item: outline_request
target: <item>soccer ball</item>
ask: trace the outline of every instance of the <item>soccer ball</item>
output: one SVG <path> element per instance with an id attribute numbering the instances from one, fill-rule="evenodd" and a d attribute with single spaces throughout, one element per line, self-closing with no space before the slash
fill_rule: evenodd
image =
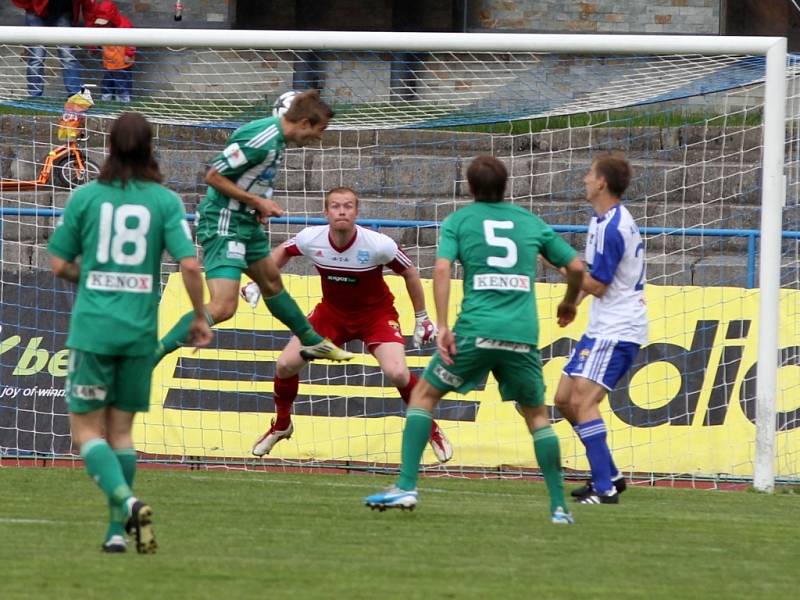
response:
<path id="1" fill-rule="evenodd" d="M 296 96 L 300 93 L 296 91 L 288 91 L 280 95 L 273 104 L 272 115 L 279 118 L 286 114 Z"/>

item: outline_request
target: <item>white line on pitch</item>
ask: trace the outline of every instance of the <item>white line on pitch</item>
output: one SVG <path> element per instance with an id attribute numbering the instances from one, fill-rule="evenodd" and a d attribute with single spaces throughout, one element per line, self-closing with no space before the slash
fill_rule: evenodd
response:
<path id="1" fill-rule="evenodd" d="M 263 483 L 325 487 L 357 488 L 362 489 L 370 486 L 366 484 L 336 483 L 330 482 L 315 482 L 286 480 L 271 478 L 258 479 L 254 477 L 250 478 L 231 479 L 230 481 L 234 481 L 248 483 Z M 451 493 L 461 495 L 486 496 L 493 497 L 526 497 L 526 494 L 514 494 L 495 492 L 489 492 L 469 490 L 449 490 L 441 488 L 419 487 L 420 491 L 424 492 L 439 493 Z M 217 477 L 190 476 L 190 479 L 198 481 L 220 481 Z"/>
<path id="2" fill-rule="evenodd" d="M 0 518 L 0 523 L 21 524 L 55 524 L 61 521 L 57 521 L 45 519 L 39 519 L 17 518 Z"/>

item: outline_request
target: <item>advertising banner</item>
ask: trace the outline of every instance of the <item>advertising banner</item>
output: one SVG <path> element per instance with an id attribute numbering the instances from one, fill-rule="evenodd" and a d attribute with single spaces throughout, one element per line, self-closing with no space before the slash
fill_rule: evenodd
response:
<path id="1" fill-rule="evenodd" d="M 601 405 L 617 465 L 627 471 L 655 473 L 716 473 L 734 476 L 751 476 L 755 434 L 755 394 L 758 294 L 756 289 L 647 286 L 651 336 L 628 375 Z M 262 304 L 254 310 L 242 301 L 235 317 L 217 328 L 214 347 L 197 351 L 186 347 L 166 357 L 154 371 L 150 413 L 141 414 L 134 431 L 138 449 L 153 454 L 239 458 L 251 458 L 250 447 L 274 417 L 273 390 L 274 363 L 290 335 Z M 4 284 L 0 340 L 0 446 L 3 451 L 68 452 L 69 440 L 62 393 L 68 355 L 63 348 L 72 296 L 66 285 L 53 283 L 51 274 Z M 399 463 L 404 406 L 396 389 L 383 378 L 376 360 L 357 343 L 347 346 L 360 354 L 350 364 L 313 363 L 300 374 L 299 394 L 294 407 L 294 436 L 276 446 L 271 457 L 293 460 L 324 460 Z M 531 439 L 513 405 L 501 401 L 492 375 L 484 385 L 466 395 L 448 394 L 435 414 L 456 449 L 450 466 L 535 466 Z M 777 475 L 786 477 L 800 473 L 800 294 L 785 289 L 781 305 L 781 332 L 775 346 L 780 358 L 777 406 Z M 586 326 L 589 300 L 580 307 L 577 322 L 561 330 L 553 317 L 565 287 L 557 284 L 536 284 L 541 329 L 540 340 L 549 405 L 568 355 Z M 170 276 L 161 301 L 160 330 L 165 333 L 190 306 L 177 273 Z M 551 407 L 566 467 L 587 470 L 583 449 L 567 422 Z M 287 275 L 283 281 L 302 309 L 310 312 L 320 297 L 319 278 Z M 401 277 L 386 277 L 394 294 L 407 341 L 413 327 L 413 311 Z M 433 350 L 415 351 L 408 346 L 408 366 L 419 371 L 426 365 Z M 460 282 L 453 282 L 451 315 L 455 315 L 461 298 Z M 422 281 L 432 310 L 431 281 Z M 436 462 L 428 449 L 422 460 Z"/>
<path id="2" fill-rule="evenodd" d="M 645 472 L 694 472 L 751 475 L 754 441 L 758 291 L 733 288 L 670 287 L 647 286 L 651 342 L 642 349 L 630 373 L 602 405 L 616 459 L 622 468 Z M 274 362 L 288 339 L 288 333 L 263 305 L 254 310 L 242 303 L 235 319 L 222 325 L 215 350 L 184 350 L 163 360 L 156 375 L 151 412 L 145 421 L 153 424 L 140 439 L 153 451 L 171 453 L 180 449 L 188 455 L 247 456 L 253 440 L 268 427 L 274 408 L 271 397 Z M 346 459 L 371 462 L 399 462 L 403 406 L 397 390 L 385 384 L 374 358 L 364 352 L 349 365 L 312 364 L 301 376 L 299 395 L 295 405 L 295 432 L 292 439 L 277 445 L 272 455 L 289 459 Z M 454 465 L 488 466 L 533 464 L 530 438 L 512 405 L 501 402 L 496 383 L 490 375 L 486 385 L 466 395 L 448 394 L 435 415 L 455 445 Z M 800 412 L 800 332 L 797 328 L 798 292 L 783 291 L 781 322 L 786 324 L 776 345 L 781 357 L 778 406 L 778 473 L 798 473 Z M 540 342 L 550 403 L 568 355 L 587 324 L 588 306 L 581 306 L 577 321 L 563 330 L 555 324 L 555 310 L 565 288 L 561 285 L 536 284 L 541 329 Z M 174 275 L 162 300 L 161 327 L 165 331 L 190 305 Z M 320 296 L 319 277 L 285 276 L 285 284 L 304 310 L 310 311 Z M 567 423 L 552 411 L 562 443 L 565 466 L 586 469 L 583 449 Z M 388 277 L 407 337 L 412 330 L 413 312 L 401 277 Z M 411 368 L 424 368 L 433 349 L 421 353 L 410 349 L 407 360 Z M 453 316 L 462 297 L 459 283 L 452 287 Z M 429 307 L 433 306 L 430 281 L 424 281 Z M 435 462 L 426 449 L 425 461 Z"/>

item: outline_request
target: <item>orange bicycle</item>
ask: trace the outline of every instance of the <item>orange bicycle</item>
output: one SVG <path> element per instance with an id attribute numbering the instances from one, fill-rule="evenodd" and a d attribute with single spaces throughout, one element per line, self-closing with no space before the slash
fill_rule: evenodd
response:
<path id="1" fill-rule="evenodd" d="M 71 189 L 94 179 L 99 175 L 100 168 L 86 157 L 77 142 L 88 140 L 85 123 L 85 113 L 93 104 L 89 89 L 86 85 L 80 92 L 70 97 L 65 105 L 64 112 L 58 124 L 58 137 L 66 143 L 50 150 L 36 178 L 28 180 L 4 178 L 0 179 L 0 191 L 29 190 L 52 184 L 53 186 Z"/>
<path id="2" fill-rule="evenodd" d="M 49 186 L 52 178 L 52 186 L 72 189 L 94 179 L 99 175 L 100 169 L 96 164 L 86 158 L 75 140 L 70 140 L 66 144 L 53 149 L 48 154 L 36 179 L 29 180 L 11 179 L 0 179 L 0 191 L 25 190 L 31 190 L 43 186 Z"/>

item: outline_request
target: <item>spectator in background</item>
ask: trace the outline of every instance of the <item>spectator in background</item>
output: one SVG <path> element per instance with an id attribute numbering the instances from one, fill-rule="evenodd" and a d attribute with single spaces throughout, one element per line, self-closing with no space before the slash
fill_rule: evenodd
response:
<path id="1" fill-rule="evenodd" d="M 63 27 L 78 26 L 82 14 L 85 21 L 92 12 L 94 0 L 12 0 L 14 5 L 25 10 L 25 26 Z M 44 46 L 28 47 L 27 58 L 28 63 L 26 73 L 29 97 L 42 97 L 44 90 L 44 64 L 47 52 Z M 81 68 L 72 47 L 59 46 L 58 51 L 63 73 L 63 80 L 68 96 L 78 93 L 81 88 Z"/>
<path id="2" fill-rule="evenodd" d="M 135 48 L 131 46 L 102 46 L 102 57 L 104 73 L 101 85 L 101 100 L 106 101 L 114 100 L 125 103 L 129 103 L 131 99 L 133 78 L 133 68 L 135 53 Z M 132 24 L 125 16 L 121 15 L 118 8 L 113 0 L 102 0 L 96 4 L 88 26 L 100 27 L 131 28 Z"/>

